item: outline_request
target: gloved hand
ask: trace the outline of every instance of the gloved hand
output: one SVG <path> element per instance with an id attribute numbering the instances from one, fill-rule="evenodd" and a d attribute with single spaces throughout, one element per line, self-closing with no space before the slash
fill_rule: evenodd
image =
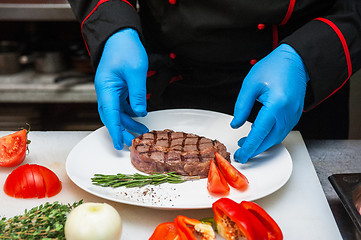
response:
<path id="1" fill-rule="evenodd" d="M 95 76 L 95 89 L 97 94 L 98 108 L 101 120 L 107 128 L 112 139 L 114 147 L 120 151 L 123 147 L 123 143 L 131 147 L 131 142 L 134 137 L 127 130 L 137 133 L 142 134 L 149 131 L 147 127 L 131 118 L 137 116 L 141 117 L 147 115 L 146 106 L 146 77 L 148 66 L 148 57 L 136 31 L 129 28 L 120 31 L 111 36 L 106 43 Z M 126 101 L 129 94 L 129 103 Z"/>
<path id="2" fill-rule="evenodd" d="M 239 140 L 237 145 L 241 148 L 234 153 L 234 159 L 242 163 L 246 162 L 251 158 L 263 152 L 274 145 L 281 143 L 284 139 L 297 123 L 301 116 L 303 109 L 307 83 L 309 79 L 306 69 L 301 58 L 293 48 L 286 44 L 282 44 L 260 61 L 256 63 L 245 78 L 236 102 L 234 112 L 234 117 L 231 123 L 231 128 L 237 128 L 243 125 L 247 119 L 256 100 L 263 104 L 259 112 L 248 136 Z"/>

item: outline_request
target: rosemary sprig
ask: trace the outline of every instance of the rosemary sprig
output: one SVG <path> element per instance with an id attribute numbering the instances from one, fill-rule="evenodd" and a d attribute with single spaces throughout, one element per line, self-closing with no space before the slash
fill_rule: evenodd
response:
<path id="1" fill-rule="evenodd" d="M 124 186 L 128 188 L 135 187 L 142 187 L 146 185 L 158 185 L 166 182 L 175 184 L 177 183 L 181 183 L 185 181 L 190 180 L 199 179 L 199 176 L 183 176 L 179 175 L 174 172 L 170 172 L 168 173 L 154 173 L 149 175 L 145 175 L 137 173 L 133 174 L 121 174 L 121 173 L 114 175 L 94 174 L 95 177 L 91 178 L 93 185 L 99 185 L 105 187 L 111 187 L 115 188 L 119 187 Z"/>
<path id="2" fill-rule="evenodd" d="M 28 211 L 26 209 L 23 215 L 16 216 L 8 219 L 4 217 L 0 220 L 0 239 L 20 239 L 18 240 L 26 239 L 39 240 L 37 239 L 47 240 L 54 239 L 61 240 L 65 240 L 64 228 L 67 215 L 71 210 L 84 202 L 81 200 L 78 202 L 76 202 L 71 205 L 69 204 L 65 205 L 58 202 L 50 203 L 48 202 L 43 205 L 35 207 Z"/>

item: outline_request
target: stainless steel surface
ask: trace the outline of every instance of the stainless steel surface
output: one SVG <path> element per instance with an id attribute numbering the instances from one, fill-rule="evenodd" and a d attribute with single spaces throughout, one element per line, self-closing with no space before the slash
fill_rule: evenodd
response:
<path id="1" fill-rule="evenodd" d="M 42 1 L 38 0 L 29 1 L 23 0 L 0 0 L 0 20 L 13 21 L 76 21 L 73 13 L 68 2 L 65 0 Z"/>
<path id="2" fill-rule="evenodd" d="M 305 140 L 306 145 L 315 168 L 326 196 L 329 204 L 341 233 L 344 240 L 361 240 L 361 235 L 356 228 L 334 189 L 328 179 L 332 174 L 349 173 L 361 173 L 361 140 Z"/>

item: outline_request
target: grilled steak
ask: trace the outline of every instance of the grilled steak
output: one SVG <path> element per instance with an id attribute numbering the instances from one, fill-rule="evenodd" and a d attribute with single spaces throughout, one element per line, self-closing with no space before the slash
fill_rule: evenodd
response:
<path id="1" fill-rule="evenodd" d="M 132 163 L 136 169 L 149 174 L 154 173 L 176 172 L 178 174 L 186 176 L 199 176 L 202 178 L 206 178 L 208 174 L 210 162 L 214 157 L 216 152 L 220 153 L 225 158 L 230 161 L 230 153 L 227 152 L 225 145 L 216 140 L 212 140 L 204 137 L 189 133 L 180 132 L 176 132 L 167 129 L 162 131 L 153 131 L 144 134 L 134 139 L 132 143 L 130 155 Z"/>

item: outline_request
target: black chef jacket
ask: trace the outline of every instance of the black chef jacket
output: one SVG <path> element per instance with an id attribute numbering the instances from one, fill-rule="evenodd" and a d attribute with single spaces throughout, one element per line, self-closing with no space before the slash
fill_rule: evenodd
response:
<path id="1" fill-rule="evenodd" d="M 327 109 L 328 115 L 323 112 L 312 123 L 314 127 L 319 122 L 318 131 L 328 123 L 334 121 L 333 127 L 341 128 L 339 119 L 348 120 L 347 100 L 348 92 L 347 83 L 351 75 L 361 67 L 361 1 L 357 0 L 222 0 L 138 0 L 69 0 L 73 10 L 80 23 L 84 40 L 95 68 L 99 62 L 104 44 L 109 37 L 120 29 L 131 28 L 137 30 L 148 53 L 150 62 L 147 85 L 148 89 L 148 108 L 155 109 L 187 107 L 208 109 L 232 114 L 234 105 L 244 77 L 255 63 L 267 55 L 280 43 L 286 43 L 292 46 L 303 59 L 310 77 L 305 100 L 305 112 L 317 107 L 322 109 L 322 102 L 330 102 L 329 96 L 336 95 L 337 104 Z M 324 129 L 332 132 L 336 129 Z M 340 94 L 345 97 L 337 99 Z M 308 125 L 312 122 L 305 120 Z"/>

